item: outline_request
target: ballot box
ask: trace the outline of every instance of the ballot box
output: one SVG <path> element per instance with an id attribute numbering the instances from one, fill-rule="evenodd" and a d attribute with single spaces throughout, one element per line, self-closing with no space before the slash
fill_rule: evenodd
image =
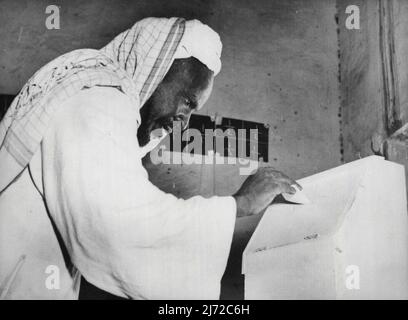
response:
<path id="1" fill-rule="evenodd" d="M 407 206 L 404 167 L 377 156 L 370 156 L 300 180 L 305 194 L 310 200 L 309 204 L 280 203 L 271 205 L 266 211 L 244 251 L 242 271 L 245 276 L 245 299 L 408 299 L 408 239 Z"/>

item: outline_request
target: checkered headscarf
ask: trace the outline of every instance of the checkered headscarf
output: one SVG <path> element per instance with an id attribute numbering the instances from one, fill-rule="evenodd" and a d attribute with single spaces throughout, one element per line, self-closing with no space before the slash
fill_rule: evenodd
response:
<path id="1" fill-rule="evenodd" d="M 180 18 L 146 18 L 136 23 L 133 27 L 117 36 L 113 41 L 100 50 L 84 49 L 72 51 L 55 59 L 43 67 L 31 77 L 14 100 L 0 124 L 0 192 L 11 183 L 16 176 L 25 168 L 40 145 L 43 137 L 48 127 L 56 108 L 65 100 L 80 91 L 96 86 L 114 87 L 126 94 L 134 101 L 135 107 L 139 109 L 152 94 L 169 69 L 174 59 L 174 54 L 184 33 L 185 27 L 185 20 Z"/>

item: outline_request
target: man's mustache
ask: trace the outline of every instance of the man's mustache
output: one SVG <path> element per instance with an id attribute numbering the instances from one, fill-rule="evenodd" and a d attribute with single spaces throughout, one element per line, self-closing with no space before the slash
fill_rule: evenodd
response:
<path id="1" fill-rule="evenodd" d="M 178 130 L 183 131 L 183 122 L 179 120 L 175 120 L 172 118 L 168 118 L 164 119 L 160 122 L 159 123 L 161 128 L 162 128 L 167 131 L 168 134 L 172 133 L 174 130 Z M 187 126 L 188 128 L 188 125 Z"/>

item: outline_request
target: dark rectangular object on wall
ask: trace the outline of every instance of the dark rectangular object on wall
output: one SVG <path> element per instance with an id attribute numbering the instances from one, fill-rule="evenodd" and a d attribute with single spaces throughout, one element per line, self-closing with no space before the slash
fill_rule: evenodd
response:
<path id="1" fill-rule="evenodd" d="M 209 151 L 214 151 L 214 147 L 206 151 L 205 142 L 206 137 L 208 138 L 208 134 L 206 135 L 206 130 L 212 130 L 214 133 L 212 146 L 217 146 L 217 139 L 221 139 L 224 135 L 224 149 L 222 155 L 233 157 L 238 157 L 236 151 L 239 150 L 241 144 L 245 143 L 246 146 L 244 158 L 254 158 L 254 155 L 251 155 L 251 147 L 257 146 L 256 154 L 256 160 L 268 162 L 269 127 L 266 124 L 237 119 L 222 117 L 219 122 L 209 116 L 194 114 L 191 117 L 188 128 L 185 130 L 192 129 L 197 129 L 201 134 L 202 141 L 201 154 L 207 155 Z M 189 141 L 181 141 L 181 151 L 192 141 L 192 137 Z M 173 135 L 170 135 L 170 151 L 174 151 L 173 144 Z M 257 132 L 252 131 L 252 136 L 251 134 L 251 130 L 257 130 Z M 244 130 L 240 133 L 238 130 Z"/>

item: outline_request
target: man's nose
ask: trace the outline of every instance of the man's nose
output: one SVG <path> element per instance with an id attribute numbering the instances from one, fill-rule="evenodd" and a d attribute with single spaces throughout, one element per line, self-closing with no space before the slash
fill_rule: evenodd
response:
<path id="1" fill-rule="evenodd" d="M 174 120 L 177 121 L 181 121 L 181 124 L 182 130 L 186 130 L 188 126 L 191 115 L 191 113 L 187 115 L 183 114 L 180 114 L 176 116 Z"/>

